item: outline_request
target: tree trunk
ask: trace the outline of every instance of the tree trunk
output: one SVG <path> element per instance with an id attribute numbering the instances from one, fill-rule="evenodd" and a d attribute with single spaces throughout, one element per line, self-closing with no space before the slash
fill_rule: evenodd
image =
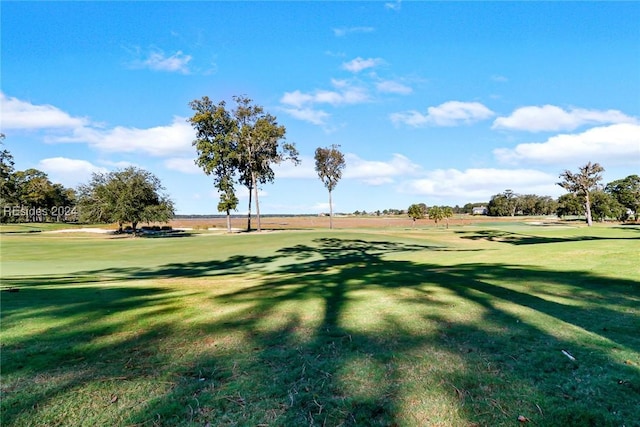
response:
<path id="1" fill-rule="evenodd" d="M 139 223 L 135 222 L 132 222 L 132 237 L 136 237 L 137 225 Z"/>
<path id="2" fill-rule="evenodd" d="M 592 222 L 591 207 L 589 194 L 588 191 L 585 195 L 585 207 L 586 221 L 588 226 L 590 227 L 592 226 Z"/>
<path id="3" fill-rule="evenodd" d="M 261 225 L 260 212 L 258 194 L 257 182 L 255 175 L 255 173 L 252 173 L 252 179 L 254 188 L 255 196 L 256 211 L 257 223 L 257 231 L 261 233 Z"/>
<path id="4" fill-rule="evenodd" d="M 329 191 L 329 195 L 330 213 L 330 229 L 333 229 L 333 218 L 332 199 L 332 193 L 333 192 Z"/>
<path id="5" fill-rule="evenodd" d="M 252 193 L 253 187 L 248 187 L 249 191 L 249 199 L 248 210 L 247 227 L 247 231 L 250 232 L 251 230 L 251 211 Z"/>
<path id="6" fill-rule="evenodd" d="M 227 232 L 230 233 L 231 231 L 230 215 L 230 211 L 228 208 L 226 212 L 226 216 Z"/>

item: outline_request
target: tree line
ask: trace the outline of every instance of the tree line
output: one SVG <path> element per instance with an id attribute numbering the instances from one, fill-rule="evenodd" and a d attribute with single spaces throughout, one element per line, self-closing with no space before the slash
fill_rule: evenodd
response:
<path id="1" fill-rule="evenodd" d="M 72 221 L 103 223 L 118 223 L 120 231 L 125 223 L 130 223 L 134 232 L 140 222 L 167 222 L 174 216 L 174 205 L 158 178 L 150 172 L 135 167 L 109 172 L 93 174 L 89 182 L 72 189 L 51 182 L 45 173 L 36 169 L 15 172 L 13 156 L 4 148 L 0 153 L 0 200 L 2 207 L 1 222 Z M 274 165 L 287 161 L 299 165 L 299 154 L 294 143 L 286 142 L 286 128 L 278 123 L 276 118 L 244 96 L 234 96 L 235 107 L 229 110 L 224 100 L 215 104 L 206 96 L 188 103 L 194 114 L 188 120 L 196 131 L 193 143 L 196 153 L 195 164 L 213 179 L 213 184 L 219 194 L 218 211 L 226 213 L 228 231 L 231 212 L 237 210 L 239 203 L 236 186 L 244 186 L 248 191 L 247 230 L 251 230 L 252 203 L 255 199 L 257 230 L 261 231 L 258 187 L 275 180 Z M 593 220 L 614 219 L 618 220 L 637 219 L 640 206 L 640 177 L 634 174 L 601 186 L 603 167 L 590 161 L 576 172 L 564 170 L 557 184 L 569 192 L 555 200 L 551 197 L 516 193 L 511 188 L 491 197 L 488 203 L 467 203 L 463 207 L 437 206 L 427 207 L 425 203 L 411 204 L 407 210 L 389 209 L 375 211 L 376 215 L 407 215 L 415 221 L 427 217 L 438 223 L 460 213 L 472 214 L 477 207 L 486 208 L 486 214 L 492 216 L 539 215 L 584 215 L 589 226 Z M 328 191 L 330 224 L 333 229 L 333 194 L 346 165 L 344 155 L 336 144 L 325 147 L 318 147 L 315 152 L 315 172 Z M 354 215 L 366 215 L 365 211 L 355 211 Z M 0 133 L 0 145 L 5 138 Z"/>

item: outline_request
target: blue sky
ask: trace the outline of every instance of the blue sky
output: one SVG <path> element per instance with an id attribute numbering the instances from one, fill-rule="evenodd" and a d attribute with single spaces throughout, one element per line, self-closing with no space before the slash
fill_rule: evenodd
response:
<path id="1" fill-rule="evenodd" d="M 19 169 L 34 167 L 47 172 L 52 180 L 73 187 L 88 180 L 91 173 L 136 165 L 159 176 L 181 215 L 215 213 L 218 198 L 210 179 L 194 166 L 193 131 L 186 120 L 192 113 L 187 103 L 206 95 L 216 102 L 245 94 L 287 127 L 287 141 L 295 143 L 303 159 L 299 167 L 284 164 L 276 168 L 276 182 L 261 187 L 260 198 L 262 213 L 316 213 L 328 211 L 328 194 L 314 171 L 313 153 L 317 147 L 339 144 L 348 164 L 334 192 L 334 211 L 405 209 L 412 203 L 460 205 L 484 201 L 508 188 L 518 193 L 558 196 L 564 192 L 555 184 L 562 169 L 574 170 L 591 160 L 605 167 L 604 182 L 640 173 L 640 13 L 639 2 L 157 2 L 1 2 L 1 131 Z M 246 213 L 246 190 L 238 187 L 241 203 L 238 213 Z"/>

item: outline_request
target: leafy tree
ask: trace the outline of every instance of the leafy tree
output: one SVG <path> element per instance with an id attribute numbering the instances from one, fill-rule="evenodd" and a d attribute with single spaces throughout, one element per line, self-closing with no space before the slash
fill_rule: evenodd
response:
<path id="1" fill-rule="evenodd" d="M 487 206 L 488 214 L 490 216 L 514 216 L 517 209 L 517 196 L 512 190 L 508 189 L 504 192 L 493 196 Z"/>
<path id="2" fill-rule="evenodd" d="M 582 201 L 584 205 L 584 211 L 586 215 L 586 221 L 588 226 L 592 225 L 591 199 L 590 195 L 592 191 L 596 190 L 598 182 L 602 179 L 601 173 L 604 172 L 604 168 L 597 163 L 588 162 L 587 164 L 579 168 L 579 172 L 575 173 L 568 170 L 563 171 L 559 176 L 563 181 L 556 183 L 566 190 L 577 195 Z"/>
<path id="3" fill-rule="evenodd" d="M 558 217 L 561 218 L 565 216 L 569 216 L 578 215 L 583 212 L 583 205 L 579 198 L 575 194 L 571 193 L 567 193 L 559 197 L 557 201 L 557 207 L 556 212 Z"/>
<path id="4" fill-rule="evenodd" d="M 442 206 L 443 214 L 446 223 L 446 227 L 448 230 L 449 226 L 449 219 L 453 217 L 454 213 L 454 209 L 448 206 Z"/>
<path id="5" fill-rule="evenodd" d="M 238 166 L 241 183 L 249 189 L 249 196 L 248 231 L 251 227 L 251 191 L 253 190 L 256 201 L 256 212 L 258 224 L 257 229 L 261 232 L 260 219 L 260 213 L 258 197 L 258 185 L 273 181 L 275 177 L 271 166 L 286 160 L 292 160 L 296 166 L 299 162 L 298 152 L 294 144 L 284 142 L 286 128 L 278 124 L 275 117 L 265 112 L 262 106 L 252 105 L 252 99 L 240 96 L 233 96 L 237 106 L 233 112 L 238 128 Z"/>
<path id="6" fill-rule="evenodd" d="M 134 167 L 129 167 L 122 170 L 108 173 L 94 173 L 89 183 L 78 187 L 78 202 L 82 220 L 90 222 L 118 222 L 121 231 L 123 223 L 131 223 L 134 236 L 139 222 L 167 222 L 174 214 L 173 202 L 164 193 L 164 188 L 158 178 L 150 172 Z"/>
<path id="7" fill-rule="evenodd" d="M 5 204 L 15 203 L 14 199 L 15 195 L 14 166 L 14 159 L 11 153 L 6 149 L 2 149 L 0 152 L 0 203 Z M 0 145 L 4 145 L 5 135 L 0 133 Z"/>
<path id="8" fill-rule="evenodd" d="M 428 213 L 429 219 L 433 219 L 437 227 L 439 221 L 445 219 L 447 223 L 446 227 L 448 228 L 448 219 L 453 216 L 453 209 L 449 207 L 445 206 L 434 206 L 429 209 Z"/>
<path id="9" fill-rule="evenodd" d="M 610 194 L 600 190 L 596 190 L 591 193 L 591 201 L 592 205 L 591 207 L 593 219 L 597 221 L 604 221 L 607 219 L 616 219 L 620 220 L 624 218 L 626 208 L 618 202 L 615 197 Z"/>
<path id="10" fill-rule="evenodd" d="M 613 181 L 607 184 L 604 191 L 610 194 L 624 207 L 632 211 L 636 222 L 639 218 L 640 204 L 640 176 L 636 175 L 630 175 L 623 179 Z"/>
<path id="11" fill-rule="evenodd" d="M 208 175 L 212 175 L 214 179 L 214 184 L 220 196 L 217 208 L 219 212 L 226 212 L 227 224 L 227 231 L 231 232 L 230 211 L 237 208 L 239 201 L 235 193 L 234 184 L 234 175 L 239 167 L 238 144 L 238 124 L 225 108 L 225 102 L 221 101 L 218 105 L 214 105 L 210 99 L 206 96 L 199 100 L 194 100 L 189 104 L 194 111 L 194 115 L 188 120 L 196 131 L 196 139 L 192 142 L 196 148 L 198 156 L 194 162 Z"/>
<path id="12" fill-rule="evenodd" d="M 416 220 L 425 218 L 426 214 L 427 214 L 426 205 L 422 203 L 418 204 L 413 204 L 408 207 L 407 212 L 408 216 L 413 220 L 413 227 L 415 227 Z"/>
<path id="13" fill-rule="evenodd" d="M 342 171 L 346 165 L 343 153 L 339 151 L 339 145 L 334 144 L 329 147 L 325 148 L 318 147 L 315 152 L 315 169 L 320 179 L 328 190 L 329 196 L 330 218 L 330 229 L 333 229 L 333 219 L 332 196 L 332 192 L 342 176 Z"/>
<path id="14" fill-rule="evenodd" d="M 557 208 L 557 203 L 552 197 L 548 196 L 538 196 L 535 205 L 535 213 L 538 215 L 550 215 L 555 213 Z"/>

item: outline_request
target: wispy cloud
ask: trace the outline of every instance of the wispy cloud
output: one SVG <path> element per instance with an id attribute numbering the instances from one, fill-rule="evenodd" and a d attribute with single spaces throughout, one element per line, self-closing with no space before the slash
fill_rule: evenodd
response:
<path id="1" fill-rule="evenodd" d="M 350 34 L 359 33 L 370 33 L 376 30 L 374 27 L 362 26 L 355 27 L 349 27 L 333 28 L 333 32 L 336 37 L 343 37 Z"/>
<path id="2" fill-rule="evenodd" d="M 380 58 L 364 58 L 358 57 L 342 64 L 342 68 L 353 73 L 357 73 L 363 70 L 376 67 L 380 65 L 385 62 Z"/>
<path id="3" fill-rule="evenodd" d="M 0 126 L 3 130 L 12 129 L 22 129 L 26 130 L 45 129 L 75 128 L 89 124 L 89 120 L 85 118 L 75 117 L 54 106 L 45 104 L 38 105 L 12 97 L 7 97 L 4 93 L 0 92 L 0 109 L 2 113 L 0 117 Z"/>
<path id="4" fill-rule="evenodd" d="M 495 115 L 495 113 L 479 102 L 471 102 L 449 101 L 434 107 L 429 107 L 426 114 L 413 110 L 397 113 L 391 113 L 390 118 L 394 124 L 403 124 L 414 127 L 429 126 L 456 126 L 464 124 L 468 125 L 483 120 L 485 120 Z"/>
<path id="5" fill-rule="evenodd" d="M 131 67 L 139 69 L 148 69 L 156 71 L 171 72 L 185 74 L 189 74 L 193 71 L 189 68 L 189 64 L 193 59 L 191 55 L 188 55 L 179 50 L 172 54 L 168 55 L 163 51 L 159 49 L 154 49 L 139 58 L 131 62 Z"/>
<path id="6" fill-rule="evenodd" d="M 307 93 L 296 90 L 292 92 L 285 92 L 280 101 L 281 103 L 295 107 L 300 108 L 306 105 L 319 104 L 328 104 L 335 106 L 349 104 L 357 104 L 369 101 L 369 95 L 365 87 L 354 85 L 349 82 L 342 80 L 332 80 L 332 84 L 336 90 L 328 90 L 320 89 Z"/>
<path id="7" fill-rule="evenodd" d="M 397 177 L 415 175 L 421 170 L 420 166 L 414 163 L 408 158 L 400 154 L 394 154 L 390 160 L 386 161 L 373 161 L 363 159 L 354 154 L 349 153 L 345 155 L 345 163 L 346 163 L 344 175 L 344 179 L 357 179 L 368 185 L 376 186 L 386 184 L 393 183 Z"/>
<path id="8" fill-rule="evenodd" d="M 593 128 L 577 134 L 562 134 L 551 137 L 543 142 L 539 142 L 519 144 L 514 148 L 503 148 L 494 150 L 494 154 L 499 161 L 513 164 L 526 163 L 549 164 L 571 164 L 589 161 L 596 159 L 600 162 L 610 164 L 637 164 L 640 157 L 640 125 L 625 123 Z"/>
<path id="9" fill-rule="evenodd" d="M 189 174 L 194 174 L 203 173 L 202 169 L 197 166 L 194 161 L 194 156 L 190 157 L 179 157 L 169 158 L 164 161 L 164 164 L 167 169 L 174 170 L 182 173 Z"/>
<path id="10" fill-rule="evenodd" d="M 386 2 L 385 4 L 385 8 L 390 10 L 399 11 L 401 8 L 402 4 L 402 0 L 396 0 L 392 2 Z"/>
<path id="11" fill-rule="evenodd" d="M 192 152 L 192 142 L 195 136 L 193 129 L 187 122 L 185 118 L 175 116 L 171 125 L 164 125 L 148 128 L 140 128 L 119 126 L 109 129 L 102 129 L 87 127 L 80 127 L 73 130 L 72 135 L 66 136 L 56 136 L 47 138 L 49 142 L 67 142 L 86 143 L 102 151 L 128 153 L 142 153 L 159 157 L 173 156 Z"/>
<path id="12" fill-rule="evenodd" d="M 97 166 L 85 160 L 60 157 L 41 159 L 36 168 L 47 173 L 49 177 L 52 181 L 60 183 L 68 187 L 75 187 L 81 183 L 88 181 L 93 173 L 100 173 L 107 172 L 106 168 Z"/>
<path id="13" fill-rule="evenodd" d="M 495 118 L 492 129 L 502 129 L 521 130 L 533 132 L 548 131 L 560 131 L 573 130 L 584 125 L 625 123 L 637 123 L 638 120 L 623 113 L 617 110 L 609 110 L 603 111 L 578 108 L 573 108 L 566 110 L 554 105 L 545 105 L 541 106 L 528 106 L 519 108 L 512 112 L 511 116 Z"/>
<path id="14" fill-rule="evenodd" d="M 406 193 L 426 196 L 434 198 L 488 202 L 491 196 L 510 188 L 517 192 L 544 195 L 554 195 L 560 193 L 555 183 L 556 177 L 540 171 L 529 169 L 500 169 L 488 168 L 486 169 L 469 169 L 465 170 L 449 169 L 441 169 L 428 171 L 423 178 L 407 181 L 400 186 L 400 190 Z"/>
<path id="15" fill-rule="evenodd" d="M 331 115 L 325 111 L 314 107 L 315 105 L 322 104 L 333 106 L 351 105 L 369 102 L 370 96 L 366 88 L 345 80 L 339 80 L 333 79 L 331 82 L 334 90 L 319 89 L 309 92 L 304 92 L 297 90 L 290 92 L 285 92 L 280 101 L 283 105 L 282 110 L 293 117 L 316 125 L 325 125 Z"/>
<path id="16" fill-rule="evenodd" d="M 315 125 L 325 125 L 330 114 L 324 111 L 310 108 L 283 108 L 283 111 L 295 118 Z"/>
<path id="17" fill-rule="evenodd" d="M 380 92 L 385 93 L 389 93 L 405 95 L 409 94 L 413 92 L 412 88 L 402 83 L 396 81 L 388 80 L 383 81 L 376 82 L 376 89 Z"/>

